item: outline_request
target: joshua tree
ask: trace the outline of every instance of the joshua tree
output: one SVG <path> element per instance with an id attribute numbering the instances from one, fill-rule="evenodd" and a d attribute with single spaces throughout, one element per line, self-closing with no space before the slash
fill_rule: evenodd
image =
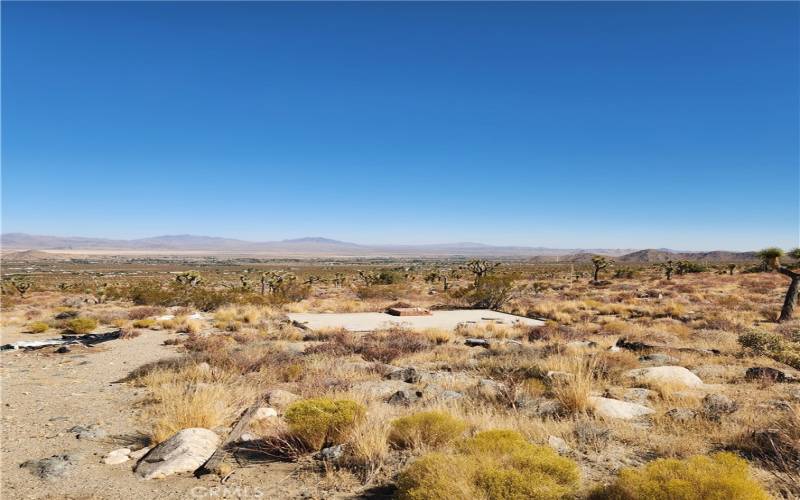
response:
<path id="1" fill-rule="evenodd" d="M 448 275 L 444 271 L 434 270 L 427 274 L 424 279 L 426 283 L 434 283 L 437 281 L 441 281 L 443 284 L 443 290 L 447 292 L 449 288 Z"/>
<path id="2" fill-rule="evenodd" d="M 247 276 L 243 274 L 239 277 L 241 285 L 241 289 L 244 291 L 249 291 L 251 286 Z"/>
<path id="3" fill-rule="evenodd" d="M 593 277 L 594 277 L 593 281 L 598 281 L 599 272 L 604 269 L 611 265 L 611 261 L 605 257 L 599 255 L 595 255 L 590 259 L 594 267 Z"/>
<path id="4" fill-rule="evenodd" d="M 660 265 L 664 272 L 667 280 L 671 280 L 672 275 L 675 270 L 675 264 L 673 260 L 670 259 Z"/>
<path id="5" fill-rule="evenodd" d="M 333 285 L 338 288 L 344 285 L 346 279 L 343 273 L 336 272 L 332 281 Z"/>
<path id="6" fill-rule="evenodd" d="M 305 281 L 302 283 L 305 285 L 312 285 L 318 282 L 322 282 L 323 280 L 320 276 L 316 275 L 309 275 Z"/>
<path id="7" fill-rule="evenodd" d="M 66 282 L 60 282 L 58 285 L 58 289 L 63 292 L 65 292 L 71 288 L 72 288 L 72 285 Z"/>
<path id="8" fill-rule="evenodd" d="M 800 290 L 800 271 L 794 271 L 785 266 L 780 264 L 780 258 L 783 254 L 782 250 L 778 248 L 767 248 L 758 253 L 765 265 L 790 278 L 790 282 L 781 311 L 778 322 L 783 322 L 792 319 L 797 300 L 798 294 Z M 797 248 L 788 253 L 788 256 L 795 260 L 800 261 L 800 248 Z"/>
<path id="9" fill-rule="evenodd" d="M 731 263 L 727 265 L 727 267 L 728 271 L 731 276 L 735 273 L 734 272 L 737 267 L 737 266 L 735 263 Z"/>
<path id="10" fill-rule="evenodd" d="M 467 270 L 474 274 L 476 284 L 495 269 L 502 264 L 500 263 L 490 263 L 485 260 L 475 260 L 468 262 L 465 266 Z"/>
<path id="11" fill-rule="evenodd" d="M 12 285 L 24 300 L 26 294 L 32 285 L 31 281 L 27 280 L 28 279 L 15 277 L 10 280 Z"/>
<path id="12" fill-rule="evenodd" d="M 202 281 L 200 274 L 196 271 L 188 271 L 177 274 L 175 280 L 180 284 L 184 286 L 188 286 L 193 287 L 199 285 Z"/>
<path id="13" fill-rule="evenodd" d="M 376 273 L 369 271 L 366 272 L 358 269 L 358 274 L 360 278 L 364 281 L 364 286 L 370 286 L 378 282 L 378 276 Z"/>

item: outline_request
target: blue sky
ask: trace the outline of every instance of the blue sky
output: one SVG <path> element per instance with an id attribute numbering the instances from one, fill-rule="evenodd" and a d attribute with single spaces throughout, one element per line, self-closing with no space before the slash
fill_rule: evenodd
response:
<path id="1" fill-rule="evenodd" d="M 198 3 L 2 3 L 2 231 L 125 238 L 184 233 L 268 240 L 317 235 L 365 243 L 423 243 L 460 241 L 562 247 L 749 249 L 770 245 L 797 246 L 800 221 L 800 102 L 800 4 L 796 3 Z"/>

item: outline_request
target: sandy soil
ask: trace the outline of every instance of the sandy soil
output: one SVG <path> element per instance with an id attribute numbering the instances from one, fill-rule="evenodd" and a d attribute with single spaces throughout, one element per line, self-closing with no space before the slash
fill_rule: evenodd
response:
<path id="1" fill-rule="evenodd" d="M 113 341 L 91 348 L 74 347 L 69 354 L 55 354 L 51 348 L 28 352 L 14 351 L 0 353 L 2 401 L 2 496 L 9 499 L 46 498 L 240 498 L 303 498 L 319 497 L 317 493 L 307 491 L 297 478 L 299 467 L 295 464 L 280 462 L 237 468 L 224 485 L 214 475 L 198 479 L 191 476 L 173 477 L 158 481 L 142 481 L 133 474 L 134 461 L 115 466 L 103 464 L 102 459 L 106 453 L 135 441 L 138 429 L 136 402 L 143 397 L 142 390 L 118 381 L 143 364 L 175 355 L 175 348 L 161 345 L 169 334 L 149 331 L 134 339 Z M 66 477 L 43 481 L 19 465 L 27 460 L 37 460 L 55 455 L 74 452 L 81 454 L 81 461 Z M 98 424 L 107 432 L 107 437 L 99 440 L 78 439 L 68 431 L 72 426 Z M 5 331 L 1 341 L 8 342 L 20 337 L 14 332 Z M 26 339 L 54 337 L 53 335 L 25 335 Z"/>
<path id="2" fill-rule="evenodd" d="M 433 311 L 430 315 L 410 316 L 394 316 L 384 313 L 373 312 L 359 313 L 292 313 L 288 315 L 291 320 L 304 324 L 314 330 L 330 328 L 342 328 L 355 332 L 363 332 L 396 326 L 418 330 L 429 328 L 452 330 L 462 323 L 471 324 L 483 324 L 492 323 L 510 326 L 517 323 L 532 326 L 539 326 L 545 322 L 524 317 L 508 314 L 486 309 Z"/>

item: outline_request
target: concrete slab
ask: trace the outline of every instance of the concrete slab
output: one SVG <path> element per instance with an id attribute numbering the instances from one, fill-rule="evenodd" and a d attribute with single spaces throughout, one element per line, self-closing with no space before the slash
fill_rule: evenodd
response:
<path id="1" fill-rule="evenodd" d="M 383 313 L 292 313 L 288 315 L 291 320 L 305 325 L 313 330 L 341 328 L 355 332 L 363 332 L 399 326 L 415 330 L 434 328 L 452 330 L 462 323 L 471 324 L 482 324 L 493 323 L 511 326 L 518 323 L 523 325 L 534 326 L 543 325 L 542 321 L 484 309 L 471 310 L 431 311 L 431 315 L 398 317 Z"/>

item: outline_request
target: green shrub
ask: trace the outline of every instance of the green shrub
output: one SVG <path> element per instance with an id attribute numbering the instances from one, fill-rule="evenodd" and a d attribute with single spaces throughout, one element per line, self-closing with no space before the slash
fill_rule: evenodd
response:
<path id="1" fill-rule="evenodd" d="M 285 419 L 288 423 L 290 432 L 308 445 L 312 449 L 318 450 L 324 447 L 343 443 L 347 438 L 354 424 L 363 418 L 366 412 L 364 406 L 351 400 L 334 400 L 327 398 L 316 398 L 296 402 L 290 405 L 285 412 Z"/>
<path id="2" fill-rule="evenodd" d="M 779 362 L 784 363 L 797 369 L 800 369 L 800 342 L 793 338 L 788 338 L 784 337 L 779 334 L 756 330 L 752 330 L 739 336 L 738 341 L 741 346 L 754 354 L 767 356 Z"/>
<path id="3" fill-rule="evenodd" d="M 156 324 L 156 321 L 153 319 L 138 319 L 140 320 L 136 320 L 132 323 L 134 328 L 150 328 Z"/>
<path id="4" fill-rule="evenodd" d="M 503 275 L 490 275 L 482 278 L 468 287 L 453 291 L 451 295 L 455 298 L 461 299 L 468 305 L 473 308 L 498 309 L 510 299 L 513 288 L 514 279 L 513 276 Z"/>
<path id="5" fill-rule="evenodd" d="M 26 331 L 30 333 L 43 333 L 49 329 L 49 325 L 45 322 L 37 321 L 38 322 L 33 322 L 28 325 Z"/>
<path id="6" fill-rule="evenodd" d="M 400 418 L 392 422 L 392 429 L 388 440 L 395 446 L 406 448 L 423 445 L 435 448 L 454 441 L 463 434 L 467 427 L 465 422 L 441 411 L 427 411 Z"/>
<path id="7" fill-rule="evenodd" d="M 521 435 L 513 431 L 497 430 L 484 432 L 461 442 L 455 455 L 432 453 L 420 458 L 401 474 L 398 481 L 398 493 L 400 498 L 418 500 L 449 498 L 532 499 L 552 500 L 566 498 L 574 494 L 579 479 L 578 468 L 571 460 L 558 456 L 551 448 L 528 444 Z"/>
<path id="8" fill-rule="evenodd" d="M 97 320 L 93 318 L 79 317 L 69 320 L 66 325 L 66 329 L 70 332 L 77 334 L 85 334 L 90 332 L 94 330 L 97 326 Z"/>
<path id="9" fill-rule="evenodd" d="M 656 460 L 641 468 L 622 469 L 615 483 L 608 487 L 594 492 L 591 497 L 594 500 L 636 500 L 640 499 L 657 500 L 703 500 L 710 499 L 765 500 L 770 497 L 759 484 L 750 477 L 747 462 L 731 453 L 724 452 L 708 456 L 696 456 L 685 460 L 669 459 Z"/>

